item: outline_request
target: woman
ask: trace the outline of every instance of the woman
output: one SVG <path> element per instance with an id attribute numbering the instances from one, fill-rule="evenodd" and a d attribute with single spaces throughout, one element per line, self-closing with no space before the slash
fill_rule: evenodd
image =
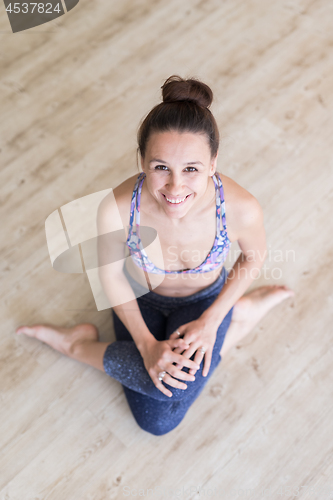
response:
<path id="1" fill-rule="evenodd" d="M 60 328 L 47 325 L 22 326 L 16 331 L 39 339 L 66 355 L 100 369 L 122 383 L 129 405 L 138 424 L 145 430 L 158 436 L 172 430 L 181 422 L 190 406 L 200 393 L 214 370 L 227 351 L 241 340 L 272 307 L 294 294 L 287 286 L 265 286 L 243 295 L 260 271 L 266 252 L 262 210 L 257 200 L 233 180 L 216 172 L 219 142 L 219 132 L 214 118 L 209 109 L 213 96 L 211 89 L 205 84 L 194 79 L 185 80 L 173 75 L 162 86 L 163 102 L 153 108 L 141 125 L 138 135 L 142 172 L 128 179 L 114 190 L 114 200 L 124 227 L 129 225 L 125 240 L 117 242 L 124 257 L 126 247 L 131 254 L 124 267 L 122 260 L 101 267 L 100 278 L 111 303 L 117 295 L 118 303 L 112 308 L 117 341 L 111 344 L 99 341 L 96 326 L 89 324 L 80 324 L 72 328 Z M 110 223 L 116 210 L 111 198 L 105 198 L 99 208 L 98 223 L 100 234 L 111 232 Z M 228 275 L 223 265 L 232 241 L 237 241 L 242 252 Z M 140 225 L 157 231 L 156 242 L 145 249 L 140 238 Z"/>

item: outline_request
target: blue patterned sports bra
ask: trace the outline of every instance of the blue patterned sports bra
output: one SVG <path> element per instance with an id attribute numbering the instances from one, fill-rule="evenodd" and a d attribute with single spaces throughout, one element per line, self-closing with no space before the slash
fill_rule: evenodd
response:
<path id="1" fill-rule="evenodd" d="M 145 178 L 145 172 L 139 174 L 133 190 L 130 215 L 129 232 L 126 244 L 128 247 L 132 258 L 135 264 L 142 269 L 145 273 L 164 274 L 197 273 L 208 272 L 214 270 L 223 264 L 228 253 L 231 243 L 228 237 L 225 216 L 225 205 L 222 181 L 217 173 L 212 176 L 215 185 L 216 197 L 216 237 L 212 248 L 203 263 L 194 268 L 190 268 L 179 270 L 164 270 L 157 267 L 149 259 L 144 249 L 139 235 L 140 217 L 140 205 L 142 185 Z M 133 231 L 134 212 L 135 212 L 137 232 Z M 222 226 L 221 223 L 221 214 L 222 216 Z"/>

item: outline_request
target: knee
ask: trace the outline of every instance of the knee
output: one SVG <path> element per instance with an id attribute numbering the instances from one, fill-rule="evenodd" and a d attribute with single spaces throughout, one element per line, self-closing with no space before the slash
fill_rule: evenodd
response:
<path id="1" fill-rule="evenodd" d="M 149 428 L 147 429 L 141 426 L 140 426 L 143 430 L 153 435 L 157 436 L 161 436 L 166 434 L 172 431 L 175 427 L 169 428 L 152 428 L 154 429 Z"/>
<path id="2" fill-rule="evenodd" d="M 144 431 L 156 436 L 164 435 L 170 432 L 176 428 L 182 420 L 186 412 L 184 412 L 181 404 L 175 402 L 174 404 L 165 406 L 164 404 L 159 404 L 151 406 L 139 407 L 131 408 L 133 416 L 138 426 Z"/>
<path id="3" fill-rule="evenodd" d="M 172 423 L 157 419 L 153 421 L 146 419 L 141 419 L 135 418 L 137 423 L 141 429 L 153 435 L 158 436 L 164 435 L 170 432 L 175 429 L 178 425 L 178 423 L 175 424 L 173 421 Z"/>

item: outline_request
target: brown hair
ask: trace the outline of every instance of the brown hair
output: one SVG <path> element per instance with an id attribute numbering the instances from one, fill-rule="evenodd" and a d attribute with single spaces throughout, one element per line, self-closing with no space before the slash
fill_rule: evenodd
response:
<path id="1" fill-rule="evenodd" d="M 219 131 L 215 120 L 210 110 L 208 109 L 212 102 L 213 96 L 212 90 L 205 84 L 193 78 L 187 79 L 183 79 L 177 75 L 173 75 L 166 80 L 162 87 L 162 92 L 163 102 L 155 106 L 148 114 L 143 121 L 138 131 L 138 149 L 143 159 L 144 158 L 149 137 L 154 132 L 161 132 L 173 130 L 181 132 L 205 133 L 209 141 L 212 158 L 216 156 L 219 145 Z"/>

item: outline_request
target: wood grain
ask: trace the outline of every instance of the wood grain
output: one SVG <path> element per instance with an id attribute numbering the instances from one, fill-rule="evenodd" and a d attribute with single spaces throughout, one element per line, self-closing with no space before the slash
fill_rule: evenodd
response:
<path id="1" fill-rule="evenodd" d="M 332 4 L 327 0 L 284 0 L 280 2 L 225 0 L 109 0 L 80 0 L 79 5 L 61 18 L 25 32 L 12 34 L 2 3 L 0 7 L 0 186 L 2 233 L 0 252 L 1 308 L 0 421 L 0 500 L 55 500 L 59 498 L 97 500 L 124 498 L 124 487 L 143 490 L 148 498 L 163 498 L 157 493 L 147 493 L 148 488 L 162 487 L 169 499 L 173 489 L 180 488 L 179 499 L 203 498 L 193 488 L 212 489 L 214 498 L 241 498 L 240 490 L 254 490 L 252 498 L 259 498 L 264 487 L 276 498 L 279 487 L 302 488 L 298 499 L 330 498 L 320 493 L 319 487 L 333 487 L 332 474 L 332 268 L 333 253 L 332 242 L 333 164 L 332 155 L 333 55 Z M 264 210 L 267 240 L 271 253 L 266 262 L 267 270 L 252 286 L 275 282 L 288 284 L 296 291 L 295 299 L 275 308 L 221 363 L 201 395 L 178 428 L 166 436 L 155 437 L 137 428 L 119 383 L 94 370 L 65 357 L 32 338 L 15 337 L 15 328 L 24 323 L 45 322 L 70 326 L 80 321 L 97 324 L 102 340 L 114 340 L 110 310 L 97 311 L 86 275 L 64 275 L 52 270 L 45 239 L 44 222 L 49 214 L 64 204 L 91 193 L 113 187 L 136 172 L 136 133 L 140 120 L 160 99 L 160 86 L 170 74 L 199 77 L 213 88 L 215 96 L 212 108 L 221 131 L 219 169 L 257 196 Z M 238 246 L 234 244 L 226 267 L 231 267 Z"/>

